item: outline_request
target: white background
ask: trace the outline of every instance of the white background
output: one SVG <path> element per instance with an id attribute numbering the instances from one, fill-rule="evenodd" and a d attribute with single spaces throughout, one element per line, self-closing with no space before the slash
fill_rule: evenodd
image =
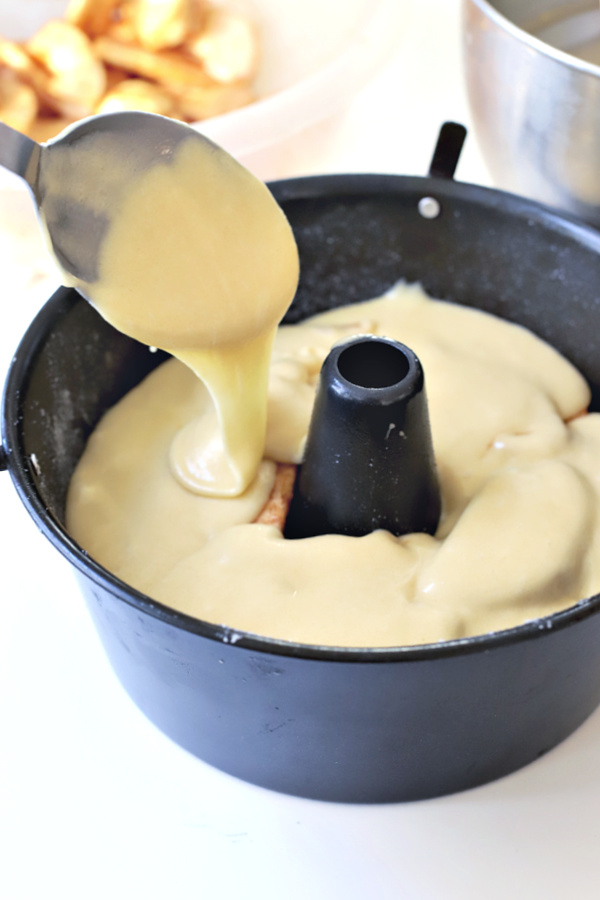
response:
<path id="1" fill-rule="evenodd" d="M 530 900 L 596 900 L 600 896 L 598 850 L 600 839 L 600 712 L 592 716 L 577 733 L 543 759 L 502 781 L 459 795 L 421 803 L 362 807 L 308 801 L 271 793 L 228 777 L 185 753 L 148 723 L 121 688 L 107 663 L 68 566 L 37 532 L 17 498 L 7 473 L 0 474 L 1 599 L 0 604 L 0 896 L 6 900 L 88 900 L 136 898 L 221 898 L 385 900 L 499 900 L 513 896 Z M 259 160 L 262 177 L 342 171 L 377 171 L 425 175 L 440 123 L 449 118 L 469 124 L 461 68 L 458 0 L 404 0 L 410 15 L 395 57 L 342 115 L 298 139 L 291 150 Z M 51 292 L 53 277 L 41 251 L 32 215 L 22 196 L 5 193 L 0 214 L 2 306 L 0 363 L 4 372 L 31 317 Z M 462 180 L 490 183 L 473 138 L 468 143 L 456 177 Z"/>

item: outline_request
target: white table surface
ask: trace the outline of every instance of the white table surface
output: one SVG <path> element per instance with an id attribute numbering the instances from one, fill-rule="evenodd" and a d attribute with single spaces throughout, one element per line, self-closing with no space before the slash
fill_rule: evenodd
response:
<path id="1" fill-rule="evenodd" d="M 67 563 L 41 537 L 17 498 L 7 473 L 0 475 L 0 524 L 2 589 L 0 623 L 0 897 L 9 900 L 159 898 L 219 898 L 386 900 L 500 900 L 513 896 L 530 900 L 598 900 L 600 868 L 600 711 L 593 715 L 571 738 L 538 762 L 496 783 L 458 795 L 420 803 L 373 806 L 340 805 L 293 798 L 254 787 L 223 774 L 184 752 L 152 726 L 126 696 L 105 658 Z M 458 0 L 404 0 L 413 12 L 397 56 L 342 115 L 299 140 L 292 152 L 260 162 L 263 177 L 342 171 L 382 171 L 425 175 L 440 123 L 448 118 L 470 124 L 461 72 Z M 0 362 L 4 372 L 23 332 L 55 281 L 41 253 L 33 216 L 21 196 L 5 195 L 0 216 L 0 275 L 3 293 Z M 490 183 L 473 139 L 469 140 L 456 176 L 463 181 Z"/>

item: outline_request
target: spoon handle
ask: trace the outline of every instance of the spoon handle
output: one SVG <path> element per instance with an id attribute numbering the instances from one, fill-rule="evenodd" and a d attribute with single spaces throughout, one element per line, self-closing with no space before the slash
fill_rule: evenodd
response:
<path id="1" fill-rule="evenodd" d="M 36 182 L 41 148 L 39 144 L 0 121 L 0 164 L 27 181 L 31 188 L 34 188 Z"/>

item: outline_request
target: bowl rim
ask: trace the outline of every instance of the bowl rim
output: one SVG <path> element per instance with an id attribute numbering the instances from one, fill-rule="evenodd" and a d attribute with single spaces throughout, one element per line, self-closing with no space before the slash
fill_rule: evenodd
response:
<path id="1" fill-rule="evenodd" d="M 47 508 L 36 486 L 33 464 L 25 452 L 21 425 L 23 421 L 22 401 L 30 367 L 57 321 L 78 303 L 86 302 L 73 288 L 59 287 L 43 306 L 28 327 L 14 355 L 5 380 L 0 419 L 2 436 L 3 468 L 7 468 L 20 499 L 42 533 L 78 572 L 130 606 L 177 629 L 221 643 L 273 655 L 343 662 L 415 662 L 489 652 L 504 646 L 534 640 L 600 613 L 600 593 L 581 600 L 566 609 L 502 630 L 429 644 L 376 647 L 348 647 L 303 643 L 267 637 L 225 625 L 208 622 L 171 608 L 128 585 L 98 563 L 83 550 Z M 554 229 L 574 234 L 600 254 L 600 232 L 577 219 L 532 200 L 494 189 L 439 178 L 378 174 L 337 174 L 285 179 L 267 184 L 278 202 L 314 198 L 318 188 L 319 196 L 409 192 L 446 199 L 458 196 L 496 210 L 500 206 L 511 214 L 552 222 Z"/>
<path id="2" fill-rule="evenodd" d="M 571 69 L 575 69 L 594 78 L 600 78 L 600 65 L 595 65 L 557 48 L 543 41 L 514 23 L 509 18 L 499 11 L 491 0 L 464 0 L 463 13 L 464 19 L 468 4 L 476 8 L 493 23 L 518 40 L 522 45 L 540 53 L 558 63 Z"/>
<path id="3" fill-rule="evenodd" d="M 342 109 L 350 96 L 365 87 L 389 62 L 410 30 L 411 13 L 405 4 L 396 0 L 376 0 L 369 6 L 365 4 L 360 28 L 357 24 L 355 36 L 337 54 L 314 70 L 302 76 L 299 80 L 277 90 L 263 92 L 250 104 L 219 115 L 191 123 L 191 126 L 224 147 L 235 156 L 243 159 L 271 148 L 324 121 Z"/>

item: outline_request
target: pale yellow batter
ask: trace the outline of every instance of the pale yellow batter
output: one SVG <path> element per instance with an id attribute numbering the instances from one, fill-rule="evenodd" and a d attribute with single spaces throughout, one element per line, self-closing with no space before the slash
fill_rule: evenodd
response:
<path id="1" fill-rule="evenodd" d="M 40 175 L 47 211 L 66 189 L 106 226 L 100 246 L 97 281 L 72 282 L 119 330 L 179 357 L 165 364 L 107 414 L 94 433 L 73 478 L 68 498 L 67 528 L 90 555 L 122 579 L 160 601 L 205 620 L 284 639 L 330 645 L 385 646 L 437 641 L 505 627 L 568 606 L 600 588 L 599 468 L 600 418 L 591 415 L 573 420 L 588 405 L 588 387 L 570 365 L 532 335 L 487 315 L 427 299 L 418 287 L 400 287 L 382 299 L 325 314 L 301 326 L 279 330 L 270 364 L 276 329 L 296 290 L 299 258 L 290 226 L 266 187 L 232 159 L 191 136 L 140 173 L 135 160 L 112 155 L 103 135 L 91 132 L 73 147 L 57 144 L 45 158 Z M 426 372 L 434 444 L 443 495 L 443 514 L 437 534 L 396 537 L 381 531 L 359 538 L 325 536 L 288 542 L 275 526 L 252 524 L 272 490 L 276 461 L 300 463 L 319 370 L 330 346 L 337 340 L 362 331 L 395 337 L 415 350 Z M 67 177 L 76 159 L 88 175 L 84 186 Z"/>
<path id="2" fill-rule="evenodd" d="M 266 387 L 272 342 L 276 327 L 293 299 L 298 281 L 298 253 L 291 228 L 267 187 L 227 154 L 191 133 L 174 152 L 158 157 L 155 165 L 138 172 L 135 158 L 115 156 L 115 144 L 102 133 L 90 132 L 73 145 L 57 143 L 44 158 L 40 179 L 45 192 L 44 209 L 51 212 L 55 200 L 71 190 L 72 198 L 102 219 L 108 215 L 109 226 L 100 248 L 98 281 L 81 281 L 64 272 L 64 282 L 77 287 L 118 330 L 148 344 L 165 349 L 186 363 L 206 383 L 213 400 L 211 414 L 198 421 L 186 421 L 171 450 L 174 475 L 192 491 L 217 496 L 235 496 L 249 487 L 263 454 L 266 423 Z M 81 184 L 69 179 L 69 170 L 76 167 L 87 174 L 84 197 L 78 196 Z"/>
<path id="3" fill-rule="evenodd" d="M 161 366 L 105 416 L 91 438 L 73 478 L 68 499 L 67 526 L 75 538 L 96 560 L 127 582 L 168 605 L 208 621 L 287 640 L 341 646 L 390 646 L 438 641 L 504 628 L 566 607 L 600 589 L 600 415 L 580 415 L 590 400 L 586 382 L 558 353 L 525 330 L 483 313 L 428 299 L 418 286 L 400 286 L 380 299 L 325 313 L 299 326 L 282 327 L 277 334 L 270 371 L 265 459 L 247 490 L 235 499 L 195 495 L 174 478 L 170 458 L 182 429 L 211 410 L 210 395 L 190 370 L 174 359 Z M 365 331 L 400 339 L 417 353 L 425 369 L 434 446 L 442 488 L 443 514 L 437 534 L 394 537 L 382 530 L 361 538 L 330 535 L 288 542 L 274 526 L 250 524 L 271 491 L 275 461 L 300 461 L 319 368 L 332 342 Z"/>

